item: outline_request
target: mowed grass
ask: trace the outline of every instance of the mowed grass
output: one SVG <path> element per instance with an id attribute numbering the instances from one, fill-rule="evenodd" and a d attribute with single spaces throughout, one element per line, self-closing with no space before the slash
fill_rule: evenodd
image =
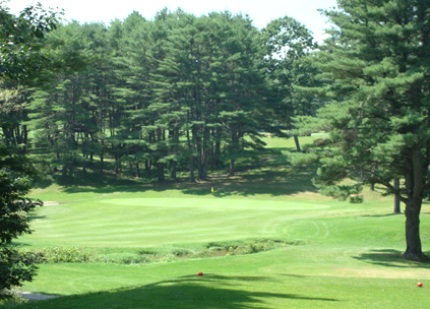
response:
<path id="1" fill-rule="evenodd" d="M 218 182 L 158 187 L 145 186 L 115 189 L 103 188 L 66 190 L 55 188 L 34 191 L 33 196 L 48 201 L 56 201 L 59 205 L 40 208 L 34 214 L 32 220 L 33 234 L 20 238 L 19 242 L 25 249 L 38 250 L 59 247 L 78 248 L 93 255 L 132 254 L 139 252 L 154 252 L 167 258 L 145 263 L 129 264 L 96 262 L 41 264 L 35 281 L 24 285 L 21 290 L 58 295 L 55 299 L 21 305 L 15 308 L 156 308 L 387 308 L 428 308 L 430 281 L 430 265 L 405 261 L 400 257 L 404 246 L 404 215 L 392 215 L 392 199 L 373 192 L 365 192 L 365 201 L 361 204 L 336 201 L 309 190 L 301 177 L 295 178 L 294 170 L 287 168 L 275 171 L 284 173 L 291 179 L 300 179 L 293 193 L 287 187 L 283 195 L 278 182 L 250 182 L 251 191 L 241 177 L 235 183 Z M 225 253 L 215 257 L 185 258 L 169 258 L 175 252 L 204 250 L 211 244 L 235 244 L 259 239 L 283 242 L 272 250 L 245 255 Z M 422 237 L 425 250 L 430 238 L 430 206 L 425 204 L 422 216 Z M 251 179 L 267 176 L 268 170 L 253 171 Z M 418 281 L 425 283 L 421 289 L 415 285 Z M 272 143 L 282 145 L 277 139 L 271 139 Z M 196 276 L 200 270 L 204 276 Z"/>

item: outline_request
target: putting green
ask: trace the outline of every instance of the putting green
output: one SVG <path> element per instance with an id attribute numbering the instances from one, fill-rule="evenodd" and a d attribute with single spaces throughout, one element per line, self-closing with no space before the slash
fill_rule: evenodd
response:
<path id="1" fill-rule="evenodd" d="M 326 209 L 331 207 L 329 205 L 312 203 L 285 201 L 246 199 L 238 199 L 221 198 L 217 199 L 199 198 L 129 198 L 125 199 L 117 198 L 105 199 L 97 202 L 123 206 L 156 207 L 181 208 L 202 208 L 206 209 L 210 208 L 210 211 L 225 210 L 229 209 L 234 211 L 241 210 L 249 210 L 253 209 L 264 210 L 280 210 L 284 211 Z"/>
<path id="2" fill-rule="evenodd" d="M 155 247 L 175 244 L 200 243 L 249 238 L 271 238 L 275 237 L 288 238 L 291 234 L 290 229 L 299 219 L 317 217 L 326 212 L 330 212 L 331 206 L 326 204 L 310 203 L 302 201 L 287 201 L 240 198 L 179 198 L 149 197 L 120 198 L 116 197 L 64 203 L 57 206 L 39 208 L 32 223 L 35 233 L 20 238 L 23 243 L 31 242 L 33 246 L 40 247 L 66 246 L 89 247 Z M 319 232 L 315 230 L 316 225 L 312 223 L 309 232 L 312 236 Z"/>

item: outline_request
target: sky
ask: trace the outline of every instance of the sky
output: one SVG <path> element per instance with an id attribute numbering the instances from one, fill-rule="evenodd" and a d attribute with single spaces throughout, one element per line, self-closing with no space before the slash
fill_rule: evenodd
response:
<path id="1" fill-rule="evenodd" d="M 66 21 L 76 20 L 82 23 L 91 22 L 103 22 L 108 25 L 112 20 L 117 19 L 124 20 L 132 11 L 137 11 L 147 19 L 152 19 L 158 11 L 166 7 L 170 10 L 182 9 L 197 16 L 203 15 L 213 11 L 223 11 L 227 10 L 235 14 L 239 13 L 250 17 L 256 27 L 261 28 L 265 27 L 270 21 L 280 17 L 289 16 L 300 22 L 313 32 L 314 36 L 317 41 L 322 41 L 324 34 L 324 29 L 328 28 L 326 20 L 318 11 L 318 9 L 327 9 L 336 6 L 336 0 L 119 0 L 40 0 L 36 1 L 32 0 L 9 0 L 7 5 L 12 13 L 17 14 L 25 7 L 38 1 L 47 7 L 64 9 Z"/>

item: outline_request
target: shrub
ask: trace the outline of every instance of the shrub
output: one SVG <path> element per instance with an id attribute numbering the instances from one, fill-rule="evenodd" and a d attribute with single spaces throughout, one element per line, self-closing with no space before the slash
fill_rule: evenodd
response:
<path id="1" fill-rule="evenodd" d="M 81 263 L 89 261 L 90 259 L 89 255 L 78 248 L 72 247 L 55 247 L 51 248 L 47 248 L 42 252 L 43 256 L 43 262 L 48 263 Z"/>

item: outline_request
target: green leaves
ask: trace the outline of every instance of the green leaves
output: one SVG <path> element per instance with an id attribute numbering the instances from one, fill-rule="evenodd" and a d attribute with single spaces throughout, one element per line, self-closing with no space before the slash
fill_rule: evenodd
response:
<path id="1" fill-rule="evenodd" d="M 0 2 L 0 78 L 18 79 L 21 80 L 32 76 L 35 72 L 40 71 L 48 60 L 40 51 L 41 44 L 41 40 L 47 32 L 51 31 L 57 27 L 57 20 L 59 13 L 53 12 L 45 9 L 39 4 L 25 8 L 23 12 L 17 17 L 9 13 L 8 9 Z"/>
<path id="2" fill-rule="evenodd" d="M 33 253 L 23 253 L 10 246 L 0 246 L 0 291 L 6 290 L 10 290 L 13 286 L 21 286 L 23 281 L 31 281 L 33 276 L 35 275 L 36 270 L 35 261 L 36 259 Z M 1 293 L 0 298 L 8 297 L 8 295 Z"/>
<path id="3" fill-rule="evenodd" d="M 333 24 L 330 31 L 331 37 L 320 47 L 321 51 L 314 57 L 315 65 L 323 72 L 319 77 L 327 83 L 323 89 L 331 102 L 319 110 L 314 123 L 308 119 L 297 118 L 298 122 L 311 129 L 322 128 L 332 135 L 328 143 L 322 143 L 322 149 L 318 151 L 320 168 L 315 182 L 328 194 L 339 195 L 343 184 L 344 179 L 360 184 L 369 183 L 381 183 L 390 191 L 394 190 L 390 183 L 393 178 L 415 179 L 410 182 L 406 181 L 405 188 L 400 188 L 401 193 L 410 192 L 402 196 L 404 201 L 412 200 L 412 196 L 421 196 L 424 183 L 429 184 L 428 174 L 430 141 L 428 132 L 429 116 L 429 85 L 428 65 L 430 60 L 429 47 L 429 29 L 428 25 L 430 2 L 418 0 L 411 1 L 399 0 L 381 1 L 351 0 L 338 2 L 339 9 L 325 12 Z M 317 95 L 323 93 L 312 89 Z"/>
<path id="4" fill-rule="evenodd" d="M 22 253 L 11 246 L 12 241 L 19 236 L 25 233 L 30 233 L 28 213 L 36 206 L 41 206 L 43 202 L 31 200 L 25 197 L 30 188 L 30 181 L 26 178 L 17 177 L 18 172 L 4 168 L 5 164 L 4 160 L 1 165 L 4 167 L 0 169 L 0 271 L 0 290 L 9 289 L 13 286 L 21 285 L 22 281 L 27 281 L 31 280 L 36 268 L 33 264 L 34 260 L 32 254 Z M 0 292 L 0 298 L 4 295 Z"/>
<path id="5" fill-rule="evenodd" d="M 28 223 L 27 213 L 31 211 L 35 206 L 41 205 L 41 201 L 33 201 L 24 197 L 28 192 L 30 188 L 30 182 L 25 178 L 17 178 L 10 172 L 4 169 L 0 169 L 0 187 L 2 188 L 0 194 L 0 225 L 2 228 L 0 231 L 0 246 L 11 243 L 14 238 L 16 238 L 22 234 L 31 232 Z"/>

